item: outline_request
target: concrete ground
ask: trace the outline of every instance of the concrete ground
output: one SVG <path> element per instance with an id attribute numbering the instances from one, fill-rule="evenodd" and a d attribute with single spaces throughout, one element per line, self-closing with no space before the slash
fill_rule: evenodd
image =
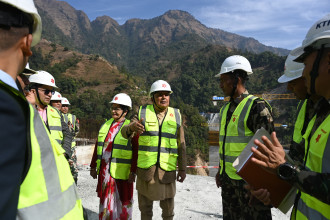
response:
<path id="1" fill-rule="evenodd" d="M 213 219 L 222 219 L 222 210 L 221 189 L 217 188 L 215 182 L 214 177 L 194 175 L 187 175 L 186 180 L 182 183 L 177 182 L 177 193 L 175 199 L 175 214 L 174 219 L 186 220 Z M 82 202 L 88 214 L 90 220 L 98 220 L 98 215 L 99 199 L 95 192 L 97 181 L 92 178 L 89 174 L 89 165 L 91 156 L 94 146 L 81 146 L 77 148 L 77 155 L 79 167 L 78 188 L 80 197 L 82 198 Z M 286 215 L 273 208 L 272 211 L 273 219 L 276 220 L 289 219 L 290 215 L 290 210 Z M 134 192 L 133 219 L 140 219 L 140 213 L 138 207 L 137 194 L 136 189 Z M 159 206 L 159 202 L 154 203 L 154 219 L 161 219 L 161 210 Z"/>

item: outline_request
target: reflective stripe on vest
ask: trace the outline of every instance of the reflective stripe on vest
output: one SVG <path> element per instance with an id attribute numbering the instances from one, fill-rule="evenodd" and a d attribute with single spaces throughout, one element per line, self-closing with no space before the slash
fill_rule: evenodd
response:
<path id="1" fill-rule="evenodd" d="M 307 104 L 307 99 L 303 101 L 300 101 L 298 106 L 297 108 L 297 112 L 298 112 L 294 128 L 293 139 L 293 141 L 297 144 L 299 144 L 302 140 L 302 131 L 305 121 L 306 110 Z"/>
<path id="2" fill-rule="evenodd" d="M 131 142 L 127 139 L 122 136 L 121 131 L 122 127 L 129 124 L 131 120 L 125 120 L 125 121 L 114 138 L 111 155 L 110 173 L 113 178 L 127 180 L 129 176 L 131 165 L 132 153 L 132 149 Z M 104 147 L 104 142 L 108 134 L 110 128 L 114 120 L 113 118 L 104 123 L 101 128 L 99 132 L 98 138 L 97 155 L 97 172 L 99 173 Z"/>
<path id="3" fill-rule="evenodd" d="M 225 171 L 229 177 L 233 179 L 239 180 L 242 178 L 236 174 L 236 169 L 231 165 L 237 157 L 243 150 L 254 134 L 247 126 L 246 124 L 252 105 L 254 101 L 257 97 L 251 95 L 247 95 L 238 105 L 233 113 L 229 122 L 228 121 L 227 130 L 225 131 L 228 109 L 229 111 L 230 102 L 221 108 L 220 113 L 219 151 L 220 161 L 220 173 L 224 172 L 223 171 L 223 157 L 225 161 Z M 223 152 L 223 143 L 225 152 Z M 225 137 L 225 143 L 223 142 Z"/>
<path id="4" fill-rule="evenodd" d="M 58 112 L 58 110 L 49 105 L 48 104 L 47 111 L 47 117 L 48 125 L 50 132 L 51 136 L 61 145 L 62 145 L 63 135 L 62 130 L 61 117 L 61 113 Z"/>
<path id="5" fill-rule="evenodd" d="M 139 120 L 144 119 L 142 122 L 145 128 L 145 132 L 140 135 L 139 140 L 138 162 L 137 167 L 146 169 L 156 164 L 159 156 L 159 164 L 162 169 L 166 171 L 172 171 L 176 170 L 177 159 L 178 155 L 178 150 L 177 139 L 178 131 L 181 125 L 181 115 L 179 109 L 168 107 L 166 114 L 160 127 L 153 105 L 148 105 L 146 106 L 140 106 L 139 115 Z"/>
<path id="6" fill-rule="evenodd" d="M 69 121 L 68 114 L 65 114 L 63 113 L 64 120 L 67 124 Z"/>
<path id="7" fill-rule="evenodd" d="M 31 137 L 32 159 L 30 167 L 26 177 L 21 185 L 18 206 L 17 219 L 29 219 L 33 220 L 38 219 L 83 219 L 81 200 L 79 198 L 74 180 L 73 180 L 69 166 L 63 154 L 64 150 L 51 138 L 49 133 L 37 111 L 30 105 L 30 131 Z"/>
<path id="8" fill-rule="evenodd" d="M 310 139 L 310 143 L 307 141 L 305 141 L 305 152 L 309 143 L 309 149 L 307 158 L 306 167 L 312 171 L 319 173 L 330 173 L 330 138 L 329 134 L 330 130 L 330 116 L 328 116 L 316 130 Z M 301 196 L 298 202 L 297 213 L 297 219 L 330 219 L 330 205 L 325 203 L 310 195 L 303 192 L 301 192 Z M 309 124 L 303 137 L 306 140 L 308 140 L 316 118 L 315 115 Z"/>
<path id="9" fill-rule="evenodd" d="M 62 116 L 63 115 L 64 120 L 66 123 L 67 125 L 69 121 L 72 125 L 74 130 L 76 129 L 76 116 L 72 114 L 69 113 L 65 114 L 63 112 Z M 76 145 L 76 140 L 74 139 L 73 138 L 71 147 L 75 147 Z"/>

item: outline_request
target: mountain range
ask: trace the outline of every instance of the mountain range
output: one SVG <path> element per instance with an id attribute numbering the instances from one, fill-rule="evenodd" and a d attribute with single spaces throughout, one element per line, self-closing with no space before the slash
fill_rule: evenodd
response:
<path id="1" fill-rule="evenodd" d="M 124 65 L 131 73 L 140 75 L 145 71 L 146 63 L 153 63 L 148 65 L 152 69 L 153 67 L 165 64 L 172 60 L 175 60 L 185 55 L 199 50 L 209 45 L 221 45 L 233 49 L 255 53 L 260 53 L 265 51 L 269 51 L 279 55 L 287 55 L 289 51 L 285 49 L 268 46 L 264 45 L 252 38 L 245 37 L 218 29 L 209 28 L 204 25 L 187 12 L 176 10 L 171 10 L 157 17 L 150 19 L 131 19 L 120 25 L 115 20 L 108 16 L 101 16 L 92 21 L 90 21 L 87 15 L 82 11 L 75 9 L 66 2 L 53 0 L 35 0 L 36 5 L 43 21 L 43 30 L 42 37 L 48 40 L 87 54 L 98 54 L 102 56 L 110 62 L 118 66 Z"/>

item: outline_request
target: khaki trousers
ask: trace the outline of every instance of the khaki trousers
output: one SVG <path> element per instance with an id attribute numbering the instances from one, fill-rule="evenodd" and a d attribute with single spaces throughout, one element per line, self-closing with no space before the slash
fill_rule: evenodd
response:
<path id="1" fill-rule="evenodd" d="M 138 193 L 138 201 L 139 207 L 141 214 L 141 220 L 152 220 L 153 212 L 153 200 L 151 200 L 144 196 L 140 193 Z M 162 210 L 162 216 L 163 220 L 173 220 L 174 214 L 174 198 L 167 198 L 169 199 L 160 200 L 160 206 Z"/>

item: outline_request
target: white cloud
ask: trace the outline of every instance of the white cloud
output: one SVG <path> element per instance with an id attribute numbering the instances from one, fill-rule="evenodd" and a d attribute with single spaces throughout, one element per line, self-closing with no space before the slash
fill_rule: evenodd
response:
<path id="1" fill-rule="evenodd" d="M 326 9 L 329 9 L 328 0 L 275 0 L 258 0 L 236 0 L 234 1 L 226 0 L 224 1 L 213 2 L 213 5 L 206 5 L 195 11 L 195 17 L 208 27 L 216 28 L 246 36 L 255 38 L 265 44 L 278 47 L 293 48 L 301 43 L 301 40 L 311 25 L 317 20 L 327 13 Z"/>
<path id="2" fill-rule="evenodd" d="M 92 1 L 88 0 L 80 0 L 79 3 L 75 0 L 65 0 L 74 3 L 78 9 L 85 11 L 89 17 L 93 19 L 98 16 L 107 15 L 113 18 L 120 24 L 131 18 L 149 19 L 160 15 L 166 11 L 172 9 L 180 9 L 188 12 L 207 27 L 216 28 L 248 37 L 252 37 L 265 44 L 277 47 L 282 47 L 291 49 L 299 45 L 311 25 L 316 21 L 329 12 L 329 0 L 233 0 L 158 0 L 145 0 L 141 1 L 131 0 L 96 0 Z"/>

